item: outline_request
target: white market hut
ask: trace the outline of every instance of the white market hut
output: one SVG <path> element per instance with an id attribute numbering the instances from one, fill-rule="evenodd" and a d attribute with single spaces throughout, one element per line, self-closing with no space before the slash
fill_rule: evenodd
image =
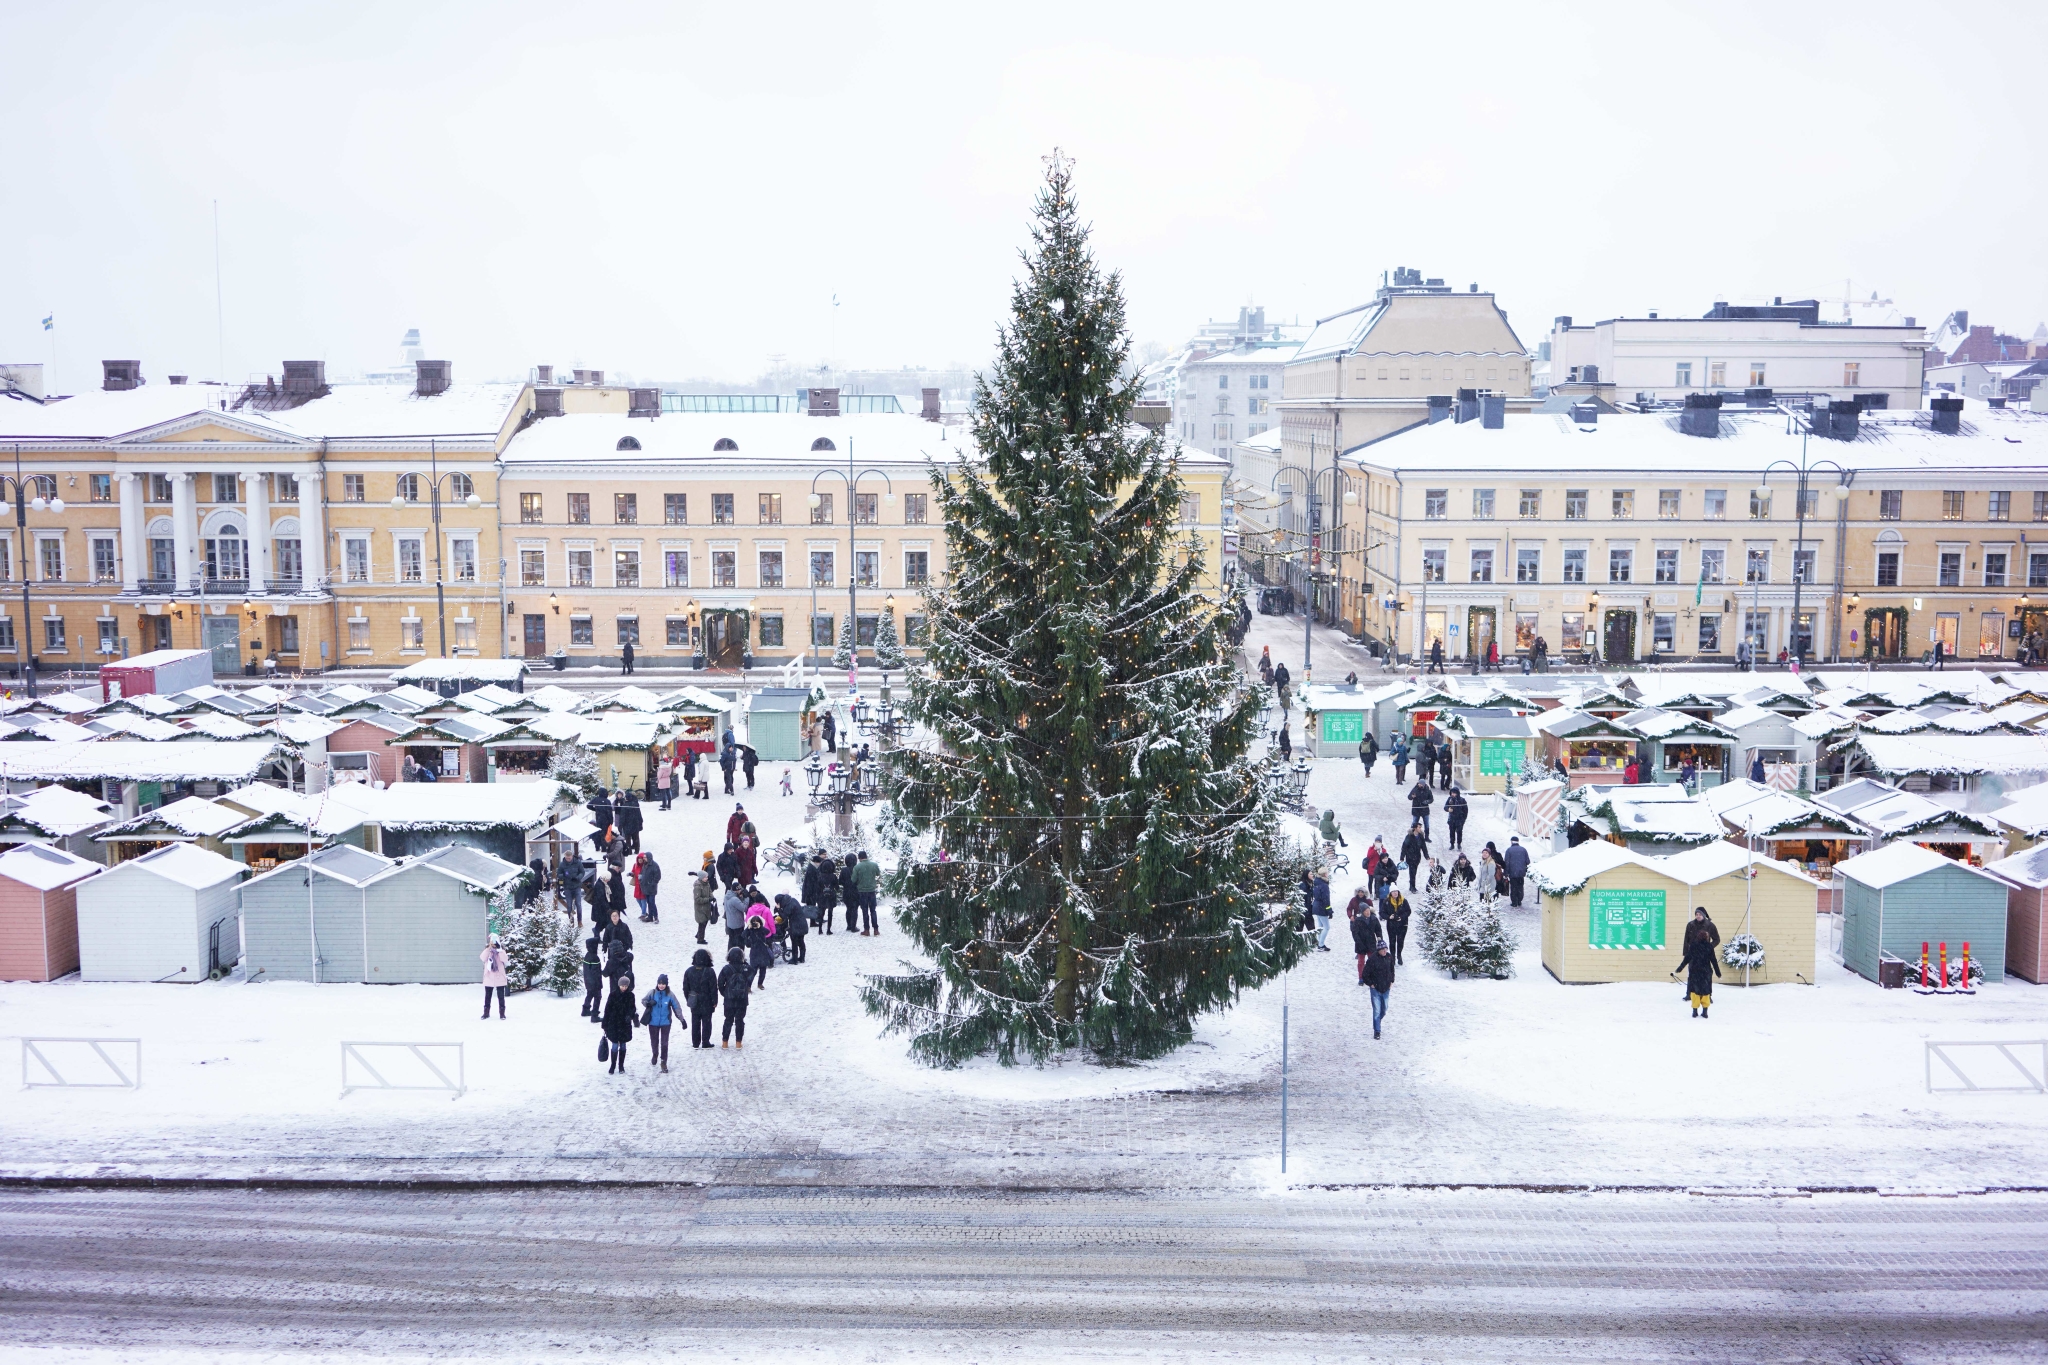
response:
<path id="1" fill-rule="evenodd" d="M 423 687 L 448 697 L 487 686 L 494 686 L 514 692 L 523 692 L 528 669 L 520 659 L 452 658 L 435 658 L 422 660 L 389 675 L 392 682 Z"/>
<path id="2" fill-rule="evenodd" d="M 179 842 L 125 862 L 80 885 L 77 906 L 81 977 L 90 981 L 199 981 L 231 968 L 240 956 L 237 892 L 244 865 L 193 844 Z"/>

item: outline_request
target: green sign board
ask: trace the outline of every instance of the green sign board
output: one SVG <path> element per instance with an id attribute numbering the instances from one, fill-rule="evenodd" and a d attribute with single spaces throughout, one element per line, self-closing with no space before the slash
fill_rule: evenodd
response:
<path id="1" fill-rule="evenodd" d="M 1589 944 L 1594 949 L 1646 949 L 1663 950 L 1665 946 L 1666 891 L 1653 889 L 1594 889 L 1589 896 Z"/>
<path id="2" fill-rule="evenodd" d="M 1519 739 L 1483 739 L 1479 741 L 1480 751 L 1480 774 L 1506 774 L 1519 770 L 1524 758 L 1526 741 Z"/>
<path id="3" fill-rule="evenodd" d="M 1362 712 L 1324 711 L 1319 715 L 1321 740 L 1330 743 L 1344 743 L 1355 744 L 1361 741 L 1364 735 L 1364 717 Z"/>

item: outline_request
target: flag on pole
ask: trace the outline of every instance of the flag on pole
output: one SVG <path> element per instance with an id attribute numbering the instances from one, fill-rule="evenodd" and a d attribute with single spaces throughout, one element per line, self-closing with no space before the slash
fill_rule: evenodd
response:
<path id="1" fill-rule="evenodd" d="M 1702 602 L 1705 577 L 1704 555 L 1698 581 L 1696 585 L 1695 604 L 1696 609 Z"/>
<path id="2" fill-rule="evenodd" d="M 54 326 L 54 313 L 46 316 L 42 319 L 42 328 L 46 331 L 53 330 Z"/>

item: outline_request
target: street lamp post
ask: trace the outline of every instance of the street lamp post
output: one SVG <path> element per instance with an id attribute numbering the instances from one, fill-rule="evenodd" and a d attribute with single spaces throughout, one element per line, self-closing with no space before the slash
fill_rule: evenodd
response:
<path id="1" fill-rule="evenodd" d="M 443 476 L 438 470 L 437 441 L 430 441 L 430 466 L 429 485 L 436 571 L 437 618 L 440 656 L 444 658 L 448 655 L 446 628 L 442 536 L 441 532 L 442 480 L 450 481 L 451 492 L 456 485 L 452 481 L 460 479 L 468 483 L 468 476 L 455 471 Z M 471 483 L 469 492 L 462 500 L 471 509 L 479 507 L 482 501 Z M 405 489 L 402 485 L 391 501 L 393 508 L 402 508 L 410 501 L 405 495 Z M 415 480 L 419 477 L 415 472 L 409 476 Z"/>
<path id="2" fill-rule="evenodd" d="M 1789 459 L 1779 458 L 1765 467 L 1755 491 L 1760 500 L 1770 496 L 1769 481 L 1773 473 L 1781 470 L 1795 478 L 1795 519 L 1796 527 L 1795 556 L 1792 567 L 1794 592 L 1793 613 L 1790 631 L 1793 658 L 1801 660 L 1812 642 L 1810 638 L 1802 642 L 1799 635 L 1802 608 L 1804 579 L 1801 570 L 1801 558 L 1803 554 L 1807 496 L 1814 475 L 1825 470 L 1832 471 L 1836 478 L 1833 495 L 1837 505 L 1846 499 L 1854 476 L 1838 462 L 1827 458 L 1810 461 L 1808 448 L 1811 432 L 1802 433 L 1801 454 L 1796 464 Z"/>
<path id="3" fill-rule="evenodd" d="M 15 470 L 11 483 L 20 550 L 22 602 L 22 622 L 16 643 L 22 660 L 21 673 L 27 696 L 33 699 L 38 695 L 34 659 L 30 597 L 30 581 L 31 563 L 28 546 L 27 513 L 29 509 L 62 513 L 66 505 L 55 493 L 53 480 L 51 497 L 45 498 L 40 491 L 40 484 L 33 496 L 28 492 L 29 485 L 22 472 L 20 444 L 14 443 Z M 8 476 L 0 475 L 0 489 L 9 483 Z"/>
<path id="4" fill-rule="evenodd" d="M 1312 672 L 1312 633 L 1318 560 L 1320 556 L 1324 531 L 1316 525 L 1320 506 L 1316 492 L 1318 475 L 1315 469 L 1315 438 L 1311 437 L 1308 468 L 1306 472 L 1287 465 L 1278 469 L 1269 485 L 1269 492 L 1277 491 L 1281 476 L 1291 472 L 1304 473 L 1308 525 L 1301 534 L 1306 588 L 1304 607 L 1304 645 L 1302 687 L 1309 685 Z M 1342 551 L 1337 529 L 1341 521 L 1340 505 L 1356 505 L 1357 494 L 1350 478 L 1339 466 L 1339 456 L 1333 442 L 1330 467 L 1321 473 L 1330 480 L 1331 525 L 1328 530 L 1332 544 L 1340 547 L 1335 551 L 1340 572 L 1329 580 L 1335 583 L 1341 578 Z"/>
<path id="5" fill-rule="evenodd" d="M 853 443 L 850 436 L 847 440 L 847 468 L 844 472 L 833 468 L 824 469 L 814 476 L 807 504 L 815 511 L 821 504 L 821 496 L 817 490 L 818 481 L 828 475 L 840 477 L 846 486 L 849 559 L 846 564 L 849 596 L 849 628 L 852 633 L 849 643 L 849 690 L 857 690 L 858 654 L 856 504 L 859 481 L 871 473 L 884 479 L 889 503 L 894 501 L 893 483 L 885 471 L 872 467 L 855 472 Z"/>

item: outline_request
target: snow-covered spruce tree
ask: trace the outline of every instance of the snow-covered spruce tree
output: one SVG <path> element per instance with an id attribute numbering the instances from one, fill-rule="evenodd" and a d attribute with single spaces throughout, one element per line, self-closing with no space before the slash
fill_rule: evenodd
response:
<path id="1" fill-rule="evenodd" d="M 587 800 L 596 794 L 600 782 L 595 755 L 578 744 L 571 742 L 558 745 L 550 761 L 548 776 L 572 789 L 579 800 Z"/>
<path id="2" fill-rule="evenodd" d="M 885 610 L 879 617 L 874 648 L 878 667 L 887 670 L 901 669 L 904 665 L 905 656 L 900 646 L 892 612 Z"/>
<path id="3" fill-rule="evenodd" d="M 548 908 L 543 912 L 553 925 L 554 942 L 550 948 L 538 983 L 557 996 L 563 996 L 579 988 L 581 984 L 581 953 L 576 933 L 563 914 Z"/>
<path id="4" fill-rule="evenodd" d="M 855 633 L 856 625 L 853 615 L 849 612 L 844 617 L 837 646 L 833 656 L 833 664 L 836 669 L 844 671 L 852 669 L 855 652 Z"/>
<path id="5" fill-rule="evenodd" d="M 929 730 L 929 744 L 892 753 L 888 778 L 901 924 L 934 965 L 866 980 L 866 1007 L 910 1038 L 914 1057 L 939 1066 L 990 1053 L 1006 1064 L 1080 1048 L 1107 1062 L 1155 1057 L 1189 1040 L 1195 1020 L 1294 964 L 1305 946 L 1290 906 L 1268 902 L 1276 815 L 1251 753 L 1259 703 L 1228 660 L 1229 612 L 1203 597 L 1201 546 L 1176 532 L 1183 482 L 1161 442 L 1130 424 L 1139 388 L 1130 371 L 1121 282 L 1097 269 L 1072 200 L 1070 167 L 1054 158 L 994 370 L 977 381 L 974 427 L 980 466 L 931 470 L 933 492 L 944 512 L 948 577 L 927 594 L 926 658 L 910 670 L 909 716 Z"/>
<path id="6" fill-rule="evenodd" d="M 1474 895 L 1471 887 L 1461 886 L 1454 889 L 1436 892 L 1422 898 L 1419 915 L 1423 952 L 1429 962 L 1454 976 L 1479 976 L 1504 979 L 1512 974 L 1513 940 L 1499 914 L 1497 899 Z"/>

